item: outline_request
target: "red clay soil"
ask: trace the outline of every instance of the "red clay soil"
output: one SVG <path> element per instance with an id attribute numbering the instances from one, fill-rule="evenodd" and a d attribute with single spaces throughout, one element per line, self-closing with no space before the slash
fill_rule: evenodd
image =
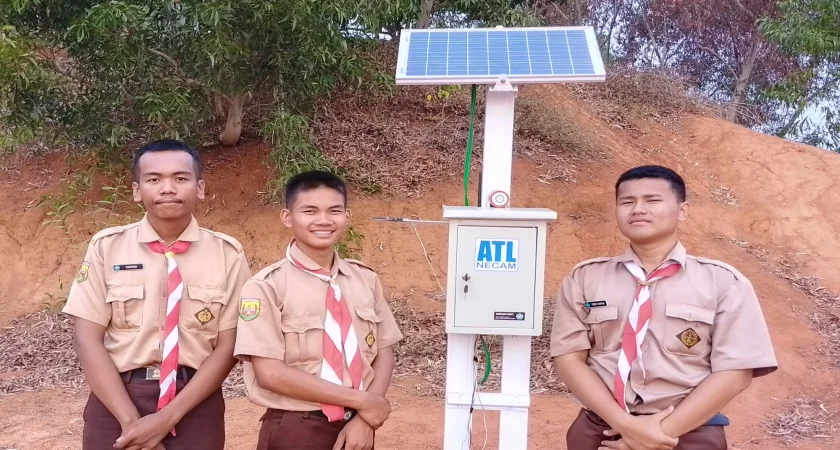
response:
<path id="1" fill-rule="evenodd" d="M 727 429 L 731 448 L 768 449 L 830 449 L 837 444 L 823 439 L 783 448 L 761 425 L 770 413 L 802 395 L 826 400 L 826 407 L 836 410 L 840 373 L 816 352 L 823 339 L 811 329 L 806 315 L 815 308 L 810 299 L 776 275 L 737 241 L 764 248 L 804 264 L 796 270 L 821 277 L 829 290 L 840 293 L 840 238 L 836 228 L 840 220 L 840 198 L 829 195 L 840 175 L 840 155 L 761 135 L 717 119 L 691 117 L 673 130 L 652 124 L 634 135 L 582 114 L 578 124 L 599 136 L 608 151 L 608 161 L 578 166 L 578 183 L 538 182 L 533 163 L 517 160 L 514 165 L 512 206 L 550 208 L 558 212 L 558 219 L 550 228 L 546 266 L 546 292 L 554 295 L 564 274 L 577 262 L 590 257 L 620 253 L 625 245 L 614 224 L 612 184 L 619 173 L 635 164 L 656 163 L 669 165 L 684 175 L 691 193 L 691 216 L 681 233 L 690 253 L 728 261 L 752 280 L 760 298 L 781 367 L 775 374 L 759 379 L 725 411 L 734 423 Z M 68 217 L 69 233 L 44 223 L 46 212 L 31 203 L 43 194 L 61 192 L 67 165 L 63 158 L 27 159 L 15 170 L 0 172 L 0 252 L 4 256 L 0 280 L 0 324 L 22 314 L 39 310 L 54 296 L 63 296 L 84 252 L 85 241 L 98 229 L 102 219 L 78 212 Z M 389 294 L 398 294 L 425 308 L 441 308 L 443 303 L 427 300 L 438 287 L 412 227 L 369 220 L 377 216 L 440 218 L 442 204 L 458 205 L 462 198 L 460 179 L 442 180 L 419 199 L 356 195 L 350 200 L 356 226 L 365 236 L 361 257 L 378 269 Z M 201 225 L 236 236 L 245 246 L 255 270 L 279 258 L 289 236 L 278 220 L 278 205 L 264 205 L 259 196 L 270 174 L 264 162 L 266 150 L 258 145 L 210 152 L 208 178 L 210 194 L 197 215 Z M 0 396 L 0 449 L 74 449 L 80 447 L 81 413 L 85 398 L 53 391 Z M 443 400 L 415 395 L 410 379 L 397 379 L 390 393 L 395 412 L 378 435 L 377 449 L 421 449 L 441 447 L 443 428 Z M 529 449 L 565 449 L 564 433 L 578 410 L 565 395 L 535 395 L 530 413 Z M 233 450 L 254 448 L 261 411 L 242 398 L 228 402 L 228 447 Z M 446 276 L 446 226 L 422 225 L 417 227 L 438 277 Z M 472 448 L 482 448 L 485 432 L 481 411 L 475 413 Z M 498 415 L 487 413 L 488 448 L 496 448 Z M 560 91 L 548 96 L 541 90 L 541 100 L 565 105 L 570 101 Z"/>

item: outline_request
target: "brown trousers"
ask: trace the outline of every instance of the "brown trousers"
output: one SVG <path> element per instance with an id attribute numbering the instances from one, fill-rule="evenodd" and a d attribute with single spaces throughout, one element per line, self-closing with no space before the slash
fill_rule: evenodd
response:
<path id="1" fill-rule="evenodd" d="M 256 450 L 332 450 L 341 431 L 347 423 L 346 421 L 329 422 L 326 417 L 317 412 L 295 412 L 273 409 L 268 409 L 261 419 L 262 423 Z"/>
<path id="2" fill-rule="evenodd" d="M 597 415 L 593 412 L 582 409 L 579 415 L 570 427 L 567 433 L 567 444 L 568 450 L 597 450 L 604 440 L 617 440 L 618 438 L 608 438 L 603 433 L 611 427 Z M 727 450 L 727 443 L 723 426 L 703 426 L 680 437 L 678 445 L 673 450 Z"/>
<path id="3" fill-rule="evenodd" d="M 167 450 L 224 450 L 225 442 L 225 432 L 224 421 L 225 405 L 221 389 L 219 389 L 185 415 L 175 427 L 177 436 L 167 434 L 162 443 Z M 119 422 L 96 396 L 91 393 L 84 411 L 83 450 L 113 450 L 113 445 L 121 434 L 122 430 Z M 126 390 L 142 417 L 156 412 L 159 393 L 159 385 L 157 380 L 148 380 L 131 379 L 125 383 Z M 183 389 L 185 382 L 178 380 L 177 385 L 177 393 Z"/>

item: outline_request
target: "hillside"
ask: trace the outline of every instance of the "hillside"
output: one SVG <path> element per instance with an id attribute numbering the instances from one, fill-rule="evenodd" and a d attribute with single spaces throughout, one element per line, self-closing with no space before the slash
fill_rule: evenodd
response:
<path id="1" fill-rule="evenodd" d="M 521 91 L 512 195 L 512 206 L 552 208 L 559 216 L 549 231 L 545 291 L 553 298 L 561 279 L 576 262 L 590 257 L 620 253 L 625 246 L 613 222 L 613 182 L 622 171 L 637 164 L 656 163 L 670 166 L 686 177 L 692 209 L 682 237 L 690 253 L 728 261 L 751 279 L 760 297 L 780 365 L 779 372 L 758 381 L 727 410 L 734 422 L 728 430 L 731 448 L 774 449 L 795 441 L 788 449 L 834 449 L 833 422 L 821 420 L 840 407 L 840 339 L 839 302 L 831 292 L 840 292 L 840 198 L 829 195 L 840 174 L 840 155 L 755 133 L 728 122 L 691 113 L 617 119 L 599 102 L 583 99 L 571 90 L 541 86 Z M 366 106 L 351 97 L 336 96 L 315 125 L 316 138 L 329 157 L 363 169 L 381 193 L 365 194 L 360 185 L 351 199 L 354 228 L 363 235 L 358 256 L 378 269 L 391 301 L 432 314 L 443 310 L 436 276 L 445 282 L 447 227 L 436 225 L 400 225 L 370 220 L 382 216 L 438 219 L 443 205 L 461 204 L 463 197 L 460 173 L 466 132 L 464 93 L 447 104 L 428 103 L 420 90 L 409 90 L 392 100 Z M 137 210 L 124 202 L 127 180 L 116 181 L 82 168 L 96 166 L 83 155 L 76 158 L 21 156 L 0 168 L 0 253 L 5 256 L 0 278 L 0 324 L 60 303 L 77 269 L 87 238 L 100 227 L 137 218 Z M 246 247 L 254 271 L 279 258 L 289 236 L 278 220 L 279 205 L 266 201 L 264 193 L 272 171 L 265 162 L 270 149 L 256 142 L 229 149 L 209 149 L 206 154 L 209 195 L 197 213 L 201 225 L 236 236 Z M 433 389 L 426 381 L 444 353 L 444 338 L 406 323 L 413 351 L 423 351 L 429 361 L 426 371 L 400 377 L 392 391 L 395 414 L 378 435 L 378 449 L 430 449 L 443 440 L 443 399 L 422 394 Z M 11 412 L 0 419 L 0 449 L 77 449 L 84 395 L 43 389 L 0 397 L 0 407 Z M 578 410 L 562 393 L 541 393 L 534 396 L 530 425 L 530 449 L 554 449 Z M 260 411 L 239 397 L 228 405 L 229 449 L 253 448 Z M 473 443 L 485 440 L 482 414 L 475 414 Z M 495 442 L 498 417 L 488 413 L 489 447 Z M 410 448 L 395 445 L 399 435 L 414 436 Z M 1 370 L 0 381 L 32 374 Z M 369 148 L 379 149 L 381 158 L 358 159 Z M 49 196 L 43 207 L 36 204 L 44 195 Z M 472 172 L 478 175 L 480 157 Z"/>

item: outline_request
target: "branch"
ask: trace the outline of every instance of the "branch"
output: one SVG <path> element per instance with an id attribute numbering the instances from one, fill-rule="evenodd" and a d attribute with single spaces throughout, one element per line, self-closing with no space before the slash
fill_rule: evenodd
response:
<path id="1" fill-rule="evenodd" d="M 740 1 L 741 0 L 730 0 L 730 4 L 731 3 L 737 7 L 742 12 L 746 14 L 752 19 L 757 19 L 756 15 L 747 9 Z"/>
<path id="2" fill-rule="evenodd" d="M 698 45 L 698 48 L 710 54 L 720 61 L 730 72 L 733 76 L 735 80 L 739 80 L 739 76 L 735 70 L 729 65 L 727 61 L 726 61 L 711 48 L 700 45 Z"/>
<path id="3" fill-rule="evenodd" d="M 188 86 L 199 89 L 207 89 L 207 87 L 199 81 L 189 77 L 186 74 L 177 62 L 173 58 L 166 54 L 160 51 L 155 49 L 150 48 L 146 49 L 151 53 L 160 57 L 164 59 L 172 66 L 176 73 Z"/>
<path id="4" fill-rule="evenodd" d="M 650 39 L 653 41 L 654 51 L 659 61 L 660 67 L 663 63 L 659 43 L 654 34 L 648 22 L 647 18 L 646 11 L 643 11 L 641 15 L 643 23 Z"/>

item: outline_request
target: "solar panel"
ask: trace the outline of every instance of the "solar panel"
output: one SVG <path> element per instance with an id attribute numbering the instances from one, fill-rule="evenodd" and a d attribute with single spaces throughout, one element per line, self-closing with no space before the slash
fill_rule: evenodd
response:
<path id="1" fill-rule="evenodd" d="M 400 43 L 396 77 L 396 84 L 493 84 L 503 75 L 513 84 L 603 81 L 606 75 L 594 31 L 591 27 L 542 27 L 537 28 L 491 28 L 403 30 Z"/>

